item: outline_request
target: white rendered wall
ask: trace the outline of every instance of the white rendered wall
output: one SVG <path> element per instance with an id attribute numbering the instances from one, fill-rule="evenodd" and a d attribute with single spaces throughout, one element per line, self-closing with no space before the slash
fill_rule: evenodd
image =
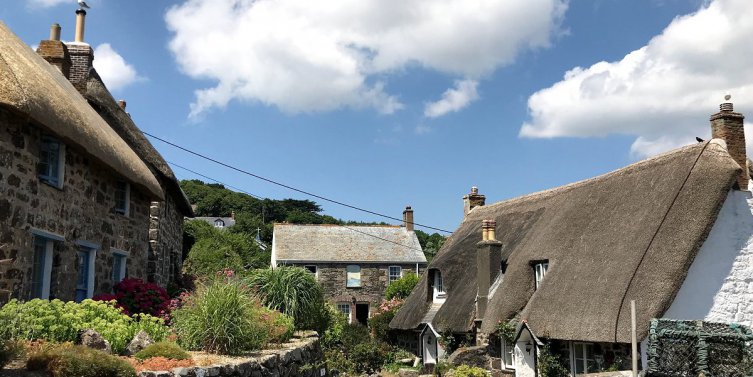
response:
<path id="1" fill-rule="evenodd" d="M 520 339 L 515 345 L 515 377 L 535 377 L 536 373 L 535 368 L 536 368 L 536 364 L 534 356 L 535 353 L 533 349 L 529 352 L 525 352 L 526 344 L 531 340 L 524 340 Z"/>
<path id="2" fill-rule="evenodd" d="M 709 235 L 689 269 L 688 274 L 676 297 L 663 317 L 672 319 L 689 320 L 702 320 L 714 322 L 737 323 L 749 326 L 753 325 L 753 200 L 750 192 L 731 190 Z M 642 360 L 645 366 L 647 341 L 643 340 L 642 345 Z"/>

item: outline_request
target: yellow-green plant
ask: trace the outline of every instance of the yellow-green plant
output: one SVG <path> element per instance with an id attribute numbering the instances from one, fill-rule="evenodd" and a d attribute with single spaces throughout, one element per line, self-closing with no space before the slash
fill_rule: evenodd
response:
<path id="1" fill-rule="evenodd" d="M 488 373 L 484 369 L 477 367 L 473 367 L 466 365 L 461 365 L 454 369 L 454 377 L 487 377 Z"/>
<path id="2" fill-rule="evenodd" d="M 57 342 L 67 342 L 74 341 L 79 331 L 85 329 L 92 329 L 102 335 L 110 344 L 113 351 L 118 353 L 123 351 L 128 343 L 140 330 L 144 330 L 154 339 L 158 341 L 164 339 L 169 331 L 162 319 L 148 315 L 141 314 L 130 317 L 124 313 L 111 302 L 85 300 L 80 303 L 35 299 L 24 303 L 13 299 L 0 309 L 0 323 L 9 324 L 0 328 L 0 338 L 34 340 L 43 340 Z"/>
<path id="3" fill-rule="evenodd" d="M 191 356 L 176 343 L 167 341 L 153 343 L 134 355 L 135 359 L 144 360 L 155 357 L 163 357 L 168 359 L 181 360 L 191 359 Z"/>
<path id="4" fill-rule="evenodd" d="M 129 363 L 122 359 L 84 346 L 75 346 L 69 343 L 51 344 L 43 347 L 30 355 L 27 364 L 27 370 L 43 370 L 53 377 L 67 377 L 71 376 L 82 377 L 136 377 L 136 371 Z"/>

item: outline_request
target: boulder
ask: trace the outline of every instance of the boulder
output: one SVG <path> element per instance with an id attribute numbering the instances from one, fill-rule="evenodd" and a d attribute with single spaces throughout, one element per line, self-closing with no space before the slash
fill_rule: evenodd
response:
<path id="1" fill-rule="evenodd" d="M 91 329 L 85 329 L 78 332 L 76 344 L 78 344 L 110 354 L 112 353 L 111 347 L 108 341 L 102 337 L 99 333 Z"/>
<path id="2" fill-rule="evenodd" d="M 127 345 L 125 351 L 125 355 L 130 356 L 135 354 L 142 350 L 148 346 L 155 343 L 146 331 L 140 330 L 134 337 Z"/>
<path id="3" fill-rule="evenodd" d="M 419 372 L 415 370 L 411 369 L 407 369 L 401 368 L 400 370 L 399 368 L 397 375 L 400 377 L 417 377 L 419 376 Z"/>
<path id="4" fill-rule="evenodd" d="M 486 346 L 475 346 L 473 347 L 466 347 L 460 348 L 451 354 L 448 359 L 448 363 L 454 366 L 465 365 L 482 368 L 483 369 L 489 369 L 490 359 Z"/>

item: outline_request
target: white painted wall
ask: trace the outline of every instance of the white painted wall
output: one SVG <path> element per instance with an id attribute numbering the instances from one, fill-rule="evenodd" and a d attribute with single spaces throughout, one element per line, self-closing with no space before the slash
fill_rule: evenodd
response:
<path id="1" fill-rule="evenodd" d="M 532 348 L 530 352 L 526 352 L 526 344 L 530 341 L 522 339 L 525 337 L 521 337 L 515 346 L 515 377 L 533 377 L 536 375 L 535 366 L 535 353 Z"/>
<path id="2" fill-rule="evenodd" d="M 737 323 L 749 326 L 753 325 L 753 199 L 750 192 L 731 190 L 709 235 L 689 269 L 688 274 L 676 297 L 663 317 L 682 320 L 702 320 L 714 322 Z M 643 365 L 645 366 L 647 341 L 641 343 Z"/>

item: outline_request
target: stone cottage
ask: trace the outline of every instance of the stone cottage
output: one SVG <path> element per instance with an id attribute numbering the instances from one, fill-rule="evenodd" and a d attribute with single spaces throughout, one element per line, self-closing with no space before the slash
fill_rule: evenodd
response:
<path id="1" fill-rule="evenodd" d="M 588 180 L 488 205 L 472 206 L 460 226 L 446 242 L 390 325 L 394 328 L 421 331 L 424 362 L 436 362 L 444 350 L 436 344 L 440 334 L 449 332 L 487 346 L 492 366 L 518 376 L 538 376 L 537 363 L 543 345 L 548 343 L 551 351 L 565 362 L 573 375 L 594 372 L 613 367 L 629 369 L 631 332 L 630 302 L 636 300 L 637 339 L 645 339 L 641 347 L 643 353 L 652 317 L 753 325 L 753 292 L 749 287 L 753 277 L 753 205 L 742 115 L 733 111 L 733 104 L 725 102 L 711 118 L 712 140 L 689 145 Z M 498 337 L 500 327 L 516 326 L 512 338 Z"/>
<path id="2" fill-rule="evenodd" d="M 408 272 L 420 274 L 424 269 L 427 262 L 413 227 L 413 210 L 408 206 L 404 212 L 404 226 L 309 225 L 291 224 L 275 224 L 272 245 L 272 266 L 289 265 L 303 267 L 312 273 L 323 287 L 326 299 L 347 315 L 352 323 L 359 322 L 365 324 L 372 313 L 382 303 L 386 287 L 389 283 L 398 279 Z"/>

